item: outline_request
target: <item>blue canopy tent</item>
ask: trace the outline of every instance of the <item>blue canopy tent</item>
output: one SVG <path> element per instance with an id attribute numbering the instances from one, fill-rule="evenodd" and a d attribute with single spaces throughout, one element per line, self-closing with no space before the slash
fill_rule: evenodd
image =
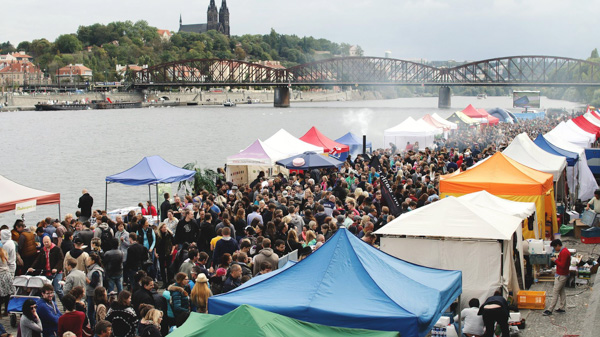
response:
<path id="1" fill-rule="evenodd" d="M 575 165 L 579 159 L 579 155 L 577 153 L 565 150 L 558 147 L 552 144 L 545 139 L 542 134 L 538 134 L 537 138 L 534 141 L 535 144 L 542 149 L 547 152 L 555 155 L 565 157 L 567 161 L 568 166 L 575 166 Z"/>
<path id="2" fill-rule="evenodd" d="M 307 170 L 323 168 L 339 168 L 345 163 L 329 156 L 325 156 L 311 151 L 308 151 L 301 154 L 277 161 L 276 164 L 285 167 L 289 169 L 300 170 Z"/>
<path id="3" fill-rule="evenodd" d="M 156 208 L 159 209 L 158 204 L 158 184 L 165 183 L 172 183 L 190 179 L 194 177 L 195 171 L 183 169 L 169 163 L 159 156 L 145 157 L 139 162 L 128 170 L 106 177 L 105 211 L 107 207 L 107 189 L 109 183 L 119 183 L 132 186 L 149 185 L 149 195 L 151 195 L 150 190 L 150 185 L 156 185 L 157 199 L 157 203 Z"/>
<path id="4" fill-rule="evenodd" d="M 363 143 L 361 139 L 349 131 L 348 133 L 337 139 L 335 141 L 339 143 L 344 144 L 349 146 L 349 153 L 355 157 L 362 153 L 362 149 Z M 368 148 L 370 153 L 372 150 L 372 142 L 368 141 L 366 143 L 366 148 Z"/>
<path id="5" fill-rule="evenodd" d="M 462 276 L 460 271 L 448 271 L 419 266 L 396 258 L 377 249 L 357 238 L 342 227 L 320 248 L 303 260 L 277 273 L 269 274 L 248 286 L 242 286 L 227 293 L 211 297 L 208 301 L 208 310 L 210 314 L 224 315 L 245 303 L 269 311 L 305 321 L 333 326 L 376 330 L 397 331 L 403 336 L 426 336 L 443 312 L 462 293 Z"/>
<path id="6" fill-rule="evenodd" d="M 489 110 L 488 109 L 488 113 L 493 116 L 497 118 L 502 122 L 504 122 L 512 124 L 516 122 L 511 115 L 510 112 L 504 109 L 500 108 L 494 108 Z"/>

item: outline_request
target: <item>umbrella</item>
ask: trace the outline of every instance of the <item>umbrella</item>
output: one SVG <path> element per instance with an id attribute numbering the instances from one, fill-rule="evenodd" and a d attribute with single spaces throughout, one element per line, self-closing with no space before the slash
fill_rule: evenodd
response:
<path id="1" fill-rule="evenodd" d="M 345 163 L 343 162 L 328 156 L 324 156 L 311 151 L 308 151 L 301 154 L 277 161 L 276 164 L 283 166 L 289 169 L 304 170 L 316 169 L 323 168 L 332 168 L 334 167 L 339 168 Z"/>

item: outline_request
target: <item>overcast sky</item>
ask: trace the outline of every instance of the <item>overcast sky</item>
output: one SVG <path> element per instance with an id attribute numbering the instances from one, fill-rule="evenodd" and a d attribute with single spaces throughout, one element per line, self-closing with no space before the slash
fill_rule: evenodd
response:
<path id="1" fill-rule="evenodd" d="M 228 0 L 232 35 L 255 34 L 268 34 L 273 27 L 279 33 L 309 36 L 360 45 L 368 56 L 383 56 L 388 49 L 394 58 L 438 60 L 474 60 L 515 55 L 544 55 L 586 58 L 598 44 L 597 23 L 593 16 L 600 12 L 600 0 L 445 0 Z M 45 0 L 21 0 L 17 1 L 3 1 L 0 42 L 9 41 L 16 46 L 20 41 L 44 38 L 53 41 L 61 34 L 76 32 L 78 26 L 129 20 L 133 21 L 146 20 L 151 26 L 177 31 L 181 13 L 184 24 L 205 23 L 209 0 L 104 0 L 100 1 L 80 0 L 49 1 Z M 219 7 L 221 0 L 216 0 Z"/>

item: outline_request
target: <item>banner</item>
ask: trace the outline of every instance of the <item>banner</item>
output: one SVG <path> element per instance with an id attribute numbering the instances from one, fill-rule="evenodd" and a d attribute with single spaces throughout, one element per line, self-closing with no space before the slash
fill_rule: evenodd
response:
<path id="1" fill-rule="evenodd" d="M 387 178 L 384 174 L 380 172 L 381 190 L 382 196 L 386 203 L 389 208 L 391 214 L 396 217 L 400 215 L 402 212 L 401 206 L 397 199 L 393 194 L 392 187 Z"/>
<path id="2" fill-rule="evenodd" d="M 32 200 L 21 203 L 15 205 L 15 215 L 21 215 L 27 213 L 36 211 L 37 200 L 33 199 L 35 200 Z"/>

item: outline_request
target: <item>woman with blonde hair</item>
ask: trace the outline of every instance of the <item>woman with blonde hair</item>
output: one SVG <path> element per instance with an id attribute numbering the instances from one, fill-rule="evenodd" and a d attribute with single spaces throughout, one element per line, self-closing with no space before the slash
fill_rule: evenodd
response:
<path id="1" fill-rule="evenodd" d="M 162 337 L 160 330 L 163 314 L 160 310 L 154 309 L 150 309 L 139 323 L 138 336 L 143 337 Z"/>
<path id="2" fill-rule="evenodd" d="M 9 299 L 11 295 L 15 294 L 15 288 L 13 285 L 13 273 L 11 273 L 8 261 L 8 256 L 5 250 L 0 246 L 0 310 L 3 304 L 5 307 L 4 315 L 8 315 L 8 309 L 7 311 L 8 303 Z"/>
<path id="3" fill-rule="evenodd" d="M 191 292 L 190 298 L 192 303 L 197 309 L 196 311 L 199 313 L 207 313 L 207 304 L 208 298 L 213 295 L 208 285 L 208 279 L 204 273 L 200 273 L 194 282 L 196 282 Z"/>
<path id="4" fill-rule="evenodd" d="M 312 230 L 308 230 L 306 234 L 306 241 L 303 245 L 303 247 L 312 246 L 316 244 L 316 233 Z"/>

